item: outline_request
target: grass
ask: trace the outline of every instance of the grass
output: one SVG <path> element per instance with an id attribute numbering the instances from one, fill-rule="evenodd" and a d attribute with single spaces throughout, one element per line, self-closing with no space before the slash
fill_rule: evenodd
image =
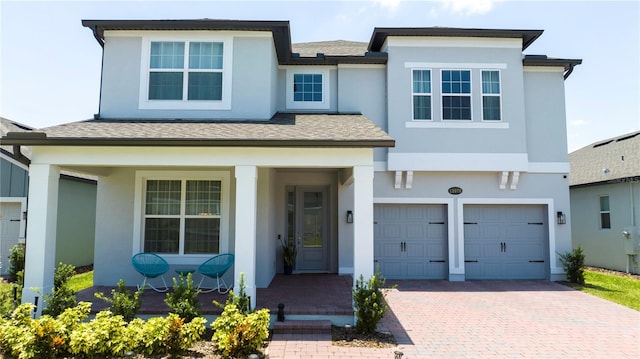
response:
<path id="1" fill-rule="evenodd" d="M 589 270 L 585 270 L 585 285 L 572 284 L 571 286 L 576 289 L 589 294 L 617 303 L 635 310 L 640 311 L 640 280 L 616 275 L 593 271 Z"/>
<path id="2" fill-rule="evenodd" d="M 69 285 L 71 289 L 75 291 L 79 291 L 93 286 L 93 271 L 87 272 L 75 275 L 69 280 Z"/>

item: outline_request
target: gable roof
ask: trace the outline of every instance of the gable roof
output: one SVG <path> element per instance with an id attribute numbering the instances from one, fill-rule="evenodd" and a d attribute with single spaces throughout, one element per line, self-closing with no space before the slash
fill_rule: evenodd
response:
<path id="1" fill-rule="evenodd" d="M 65 146 L 208 146 L 289 147 L 393 147 L 396 143 L 385 131 L 361 114 L 301 114 L 277 113 L 269 121 L 207 120 L 117 120 L 101 119 L 70 123 L 38 130 L 28 134 L 20 133 L 10 133 L 2 139 L 3 143 L 9 144 Z"/>
<path id="2" fill-rule="evenodd" d="M 570 186 L 575 186 L 632 181 L 640 181 L 640 131 L 630 133 L 591 144 L 569 154 L 570 167 L 569 182 Z"/>

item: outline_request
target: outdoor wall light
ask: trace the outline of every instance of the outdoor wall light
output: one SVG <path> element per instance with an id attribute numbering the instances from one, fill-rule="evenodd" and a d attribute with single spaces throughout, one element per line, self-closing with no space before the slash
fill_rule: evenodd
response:
<path id="1" fill-rule="evenodd" d="M 348 210 L 346 214 L 346 222 L 349 223 L 353 223 L 353 212 L 350 210 Z"/>
<path id="2" fill-rule="evenodd" d="M 564 213 L 560 211 L 558 211 L 557 214 L 557 223 L 560 224 L 566 224 L 566 218 Z"/>

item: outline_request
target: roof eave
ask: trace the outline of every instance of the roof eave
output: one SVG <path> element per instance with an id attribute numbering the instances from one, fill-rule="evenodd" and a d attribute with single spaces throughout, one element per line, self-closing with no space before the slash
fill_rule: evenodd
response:
<path id="1" fill-rule="evenodd" d="M 395 139 L 373 139 L 351 140 L 319 139 L 310 140 L 302 139 L 283 140 L 279 139 L 191 139 L 153 138 L 116 138 L 49 138 L 43 137 L 35 138 L 6 136 L 2 138 L 3 144 L 12 145 L 45 146 L 100 146 L 121 147 L 125 146 L 138 147 L 345 147 L 358 148 L 395 147 Z"/>

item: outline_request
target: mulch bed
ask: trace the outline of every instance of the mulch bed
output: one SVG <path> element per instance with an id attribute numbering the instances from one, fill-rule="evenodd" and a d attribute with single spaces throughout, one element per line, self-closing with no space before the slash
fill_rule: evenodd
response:
<path id="1" fill-rule="evenodd" d="M 376 332 L 372 334 L 360 334 L 352 330 L 348 335 L 343 327 L 332 326 L 331 332 L 332 336 L 332 344 L 337 346 L 350 347 L 388 348 L 398 346 L 394 336 L 390 333 L 386 333 Z"/>
<path id="2" fill-rule="evenodd" d="M 585 268 L 591 271 L 603 273 L 611 275 L 617 275 L 615 276 L 625 277 L 640 281 L 640 275 L 636 274 L 622 272 L 603 268 L 587 266 Z"/>

